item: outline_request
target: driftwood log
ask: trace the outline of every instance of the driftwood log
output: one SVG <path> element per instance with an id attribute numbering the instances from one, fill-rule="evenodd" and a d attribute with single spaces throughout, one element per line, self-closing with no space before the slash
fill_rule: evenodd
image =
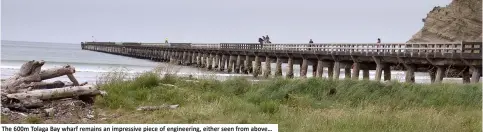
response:
<path id="1" fill-rule="evenodd" d="M 55 82 L 51 84 L 47 83 L 40 82 L 40 81 L 49 79 L 62 76 L 67 75 L 69 79 L 73 82 L 73 86 L 79 86 L 78 82 L 72 74 L 75 73 L 75 69 L 73 66 L 67 65 L 63 67 L 59 68 L 54 68 L 45 70 L 41 70 L 41 68 L 45 62 L 43 61 L 36 61 L 32 60 L 22 65 L 18 73 L 12 77 L 5 80 L 1 85 L 2 93 L 15 93 L 20 90 L 21 91 L 26 91 L 20 89 L 26 89 L 31 87 L 34 88 L 44 88 L 63 87 L 60 82 Z"/>
<path id="2" fill-rule="evenodd" d="M 97 88 L 92 85 L 87 85 L 83 86 L 76 86 L 60 88 L 48 89 L 38 90 L 34 90 L 25 92 L 9 94 L 5 95 L 9 98 L 20 100 L 28 99 L 30 98 L 34 98 L 42 100 L 49 100 L 54 99 L 65 98 L 74 97 L 82 95 L 98 95 L 101 93 Z"/>
<path id="3" fill-rule="evenodd" d="M 177 104 L 175 105 L 169 105 L 153 106 L 142 106 L 137 108 L 138 111 L 150 111 L 164 109 L 176 109 L 179 105 Z"/>
<path id="4" fill-rule="evenodd" d="M 67 65 L 66 66 L 59 68 L 54 68 L 41 71 L 40 74 L 41 80 L 45 80 L 49 79 L 66 75 L 71 75 L 73 78 L 72 74 L 75 73 L 75 68 L 73 66 Z M 78 84 L 77 79 L 76 81 L 74 77 L 74 82 L 75 80 Z M 70 76 L 69 79 L 71 78 Z M 72 79 L 71 80 L 72 82 Z"/>
<path id="5" fill-rule="evenodd" d="M 19 86 L 17 86 L 19 90 L 16 92 L 22 92 L 34 90 L 39 89 L 47 89 L 58 88 L 70 86 L 83 86 L 87 84 L 87 82 L 82 82 L 84 83 L 78 84 L 77 85 L 73 82 L 69 82 L 55 81 L 53 82 L 32 82 L 28 84 L 22 84 Z"/>
<path id="6" fill-rule="evenodd" d="M 31 108 L 39 107 L 43 106 L 43 101 L 56 99 L 77 97 L 82 98 L 90 98 L 100 94 L 104 96 L 106 92 L 100 90 L 93 85 L 87 85 L 87 82 L 79 83 L 74 76 L 75 70 L 74 66 L 66 65 L 62 67 L 43 70 L 40 68 L 46 63 L 43 61 L 37 61 L 33 60 L 27 62 L 22 65 L 18 73 L 14 74 L 12 77 L 2 80 L 1 89 L 1 97 L 2 106 L 15 110 L 21 111 L 25 111 Z M 46 82 L 42 81 L 66 75 L 71 82 L 53 81 L 55 82 Z"/>
<path id="7" fill-rule="evenodd" d="M 44 64 L 46 62 L 42 61 L 37 61 L 31 60 L 33 61 L 29 61 L 21 66 L 20 71 L 12 77 L 7 79 L 1 84 L 2 94 L 5 93 L 15 93 L 18 89 L 17 85 L 18 86 L 19 86 L 24 83 L 36 82 L 40 82 L 41 80 L 40 74 L 41 70 L 41 68 Z"/>

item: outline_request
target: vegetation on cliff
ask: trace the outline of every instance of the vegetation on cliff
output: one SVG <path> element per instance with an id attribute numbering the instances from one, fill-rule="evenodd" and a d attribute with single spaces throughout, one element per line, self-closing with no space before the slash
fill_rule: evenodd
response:
<path id="1" fill-rule="evenodd" d="M 450 4 L 445 7 L 435 7 L 428 13 L 426 18 L 423 18 L 424 25 L 423 28 L 414 35 L 412 37 L 408 42 L 448 42 L 471 41 L 482 41 L 482 0 L 453 0 Z"/>

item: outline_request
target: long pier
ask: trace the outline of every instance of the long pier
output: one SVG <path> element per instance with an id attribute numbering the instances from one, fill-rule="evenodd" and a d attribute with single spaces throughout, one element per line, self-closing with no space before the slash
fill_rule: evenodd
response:
<path id="1" fill-rule="evenodd" d="M 318 43 L 310 44 L 306 43 L 296 44 L 265 44 L 261 45 L 258 43 L 211 43 L 207 44 L 199 43 L 127 43 L 105 42 L 81 42 L 82 49 L 120 55 L 171 63 L 182 65 L 188 65 L 211 70 L 224 71 L 230 73 L 252 74 L 255 77 L 259 77 L 282 76 L 282 63 L 288 63 L 288 67 L 285 76 L 288 78 L 294 78 L 293 64 L 300 64 L 300 77 L 307 78 L 308 66 L 313 66 L 313 77 L 323 77 L 324 66 L 328 69 L 327 76 L 331 79 L 339 79 L 341 69 L 345 69 L 345 79 L 359 79 L 359 74 L 362 69 L 363 79 L 369 79 L 369 70 L 375 70 L 375 80 L 380 82 L 383 76 L 385 80 L 391 80 L 391 70 L 405 70 L 405 82 L 415 82 L 415 77 L 414 72 L 427 72 L 430 76 L 432 83 L 441 83 L 444 77 L 457 78 L 463 78 L 463 83 L 475 83 L 479 82 L 482 72 L 482 42 L 433 43 Z M 272 74 L 272 70 L 271 63 L 276 63 L 274 74 Z M 261 62 L 269 62 L 264 65 L 262 70 Z"/>

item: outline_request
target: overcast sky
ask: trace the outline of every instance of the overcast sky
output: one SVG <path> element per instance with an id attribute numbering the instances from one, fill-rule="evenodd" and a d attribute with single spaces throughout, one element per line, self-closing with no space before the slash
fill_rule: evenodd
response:
<path id="1" fill-rule="evenodd" d="M 405 42 L 423 26 L 422 18 L 435 6 L 446 6 L 452 0 L 1 0 L 1 40 L 12 40 L 79 43 L 83 41 L 92 41 L 92 35 L 98 41 L 125 41 L 148 42 L 164 42 L 165 36 L 172 42 L 214 43 L 227 42 L 255 42 L 263 35 L 269 35 L 273 43 L 306 43 L 311 37 L 315 43 L 342 42 L 375 42 L 379 36 L 383 42 Z"/>

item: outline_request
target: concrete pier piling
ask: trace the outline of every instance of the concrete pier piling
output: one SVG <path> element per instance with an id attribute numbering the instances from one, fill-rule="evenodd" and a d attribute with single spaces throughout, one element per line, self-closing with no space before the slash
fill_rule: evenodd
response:
<path id="1" fill-rule="evenodd" d="M 227 71 L 229 73 L 233 72 L 233 70 L 235 59 L 234 61 L 235 57 L 231 55 L 230 55 L 228 60 Z"/>
<path id="2" fill-rule="evenodd" d="M 247 75 L 249 73 L 253 73 L 253 66 L 251 57 L 248 55 L 244 56 L 246 57 L 245 60 L 245 68 Z"/>
<path id="3" fill-rule="evenodd" d="M 278 77 L 282 76 L 282 61 L 280 57 L 277 57 L 276 60 L 276 66 L 275 75 L 274 76 Z"/>
<path id="4" fill-rule="evenodd" d="M 413 83 L 415 82 L 415 77 L 414 73 L 415 69 L 415 66 L 411 64 L 406 64 L 408 65 L 404 67 L 406 67 L 405 80 L 406 82 Z"/>
<path id="5" fill-rule="evenodd" d="M 324 71 L 323 66 L 323 61 L 322 60 L 318 60 L 317 63 L 316 73 L 316 77 L 321 78 L 323 77 L 323 69 Z"/>
<path id="6" fill-rule="evenodd" d="M 384 65 L 383 69 L 384 75 L 384 81 L 390 81 L 391 79 L 391 72 L 390 65 L 386 65 L 388 64 Z"/>
<path id="7" fill-rule="evenodd" d="M 207 70 L 211 70 L 212 69 L 213 59 L 213 54 L 209 54 L 208 57 L 206 64 L 207 62 Z"/>
<path id="8" fill-rule="evenodd" d="M 236 59 L 235 68 L 234 66 L 235 71 L 234 69 L 235 73 L 240 73 L 241 68 L 241 64 L 242 60 L 241 55 L 237 55 Z"/>
<path id="9" fill-rule="evenodd" d="M 334 77 L 334 64 L 336 63 L 332 62 L 326 61 L 324 62 L 329 65 L 328 68 L 328 77 L 329 79 L 333 79 Z"/>
<path id="10" fill-rule="evenodd" d="M 287 78 L 293 78 L 294 77 L 293 64 L 293 58 L 289 57 L 291 58 L 288 58 L 288 61 L 287 68 L 288 66 L 287 70 L 288 68 L 286 75 Z"/>
<path id="11" fill-rule="evenodd" d="M 464 75 L 462 75 L 463 83 L 471 83 L 471 80 L 469 67 L 465 68 L 462 74 Z"/>
<path id="12" fill-rule="evenodd" d="M 216 54 L 215 57 L 214 63 L 214 67 L 212 67 L 218 71 L 219 71 L 220 58 L 219 54 Z"/>
<path id="13" fill-rule="evenodd" d="M 474 65 L 471 69 L 472 72 L 471 83 L 477 83 L 479 82 L 482 70 L 481 67 L 474 67 Z"/>
<path id="14" fill-rule="evenodd" d="M 352 79 L 355 80 L 359 80 L 360 65 L 360 63 L 358 62 L 354 62 L 352 66 Z"/>
<path id="15" fill-rule="evenodd" d="M 339 61 L 335 61 L 333 64 L 333 79 L 338 80 L 339 80 L 340 72 L 340 62 Z"/>
<path id="16" fill-rule="evenodd" d="M 196 59 L 198 60 L 196 60 L 197 64 L 198 67 L 202 67 L 202 54 L 199 52 L 198 51 Z"/>
<path id="17" fill-rule="evenodd" d="M 363 68 L 363 80 L 369 80 L 370 78 L 369 72 L 369 68 L 365 68 L 364 70 Z"/>
<path id="18" fill-rule="evenodd" d="M 308 64 L 308 60 L 304 58 L 303 60 L 302 58 L 302 62 L 300 70 L 300 77 L 305 78 L 307 77 L 307 72 L 308 66 L 307 62 Z"/>
<path id="19" fill-rule="evenodd" d="M 253 73 L 253 77 L 258 77 L 261 71 L 261 64 L 260 57 L 259 56 L 255 56 L 255 65 Z"/>
<path id="20" fill-rule="evenodd" d="M 344 67 L 345 79 L 351 79 L 351 69 L 350 65 L 347 65 Z"/>
<path id="21" fill-rule="evenodd" d="M 444 71 L 445 73 L 445 67 L 441 66 L 436 66 L 437 69 L 436 70 L 435 83 L 441 83 L 443 80 L 444 75 L 445 77 L 444 73 L 445 75 Z"/>
<path id="22" fill-rule="evenodd" d="M 197 59 L 197 53 L 193 52 L 191 52 L 192 57 L 191 58 L 191 65 L 196 64 L 197 64 L 196 57 Z"/>
<path id="23" fill-rule="evenodd" d="M 227 59 L 227 56 L 226 55 L 222 55 L 221 57 L 220 64 L 220 71 L 225 71 L 225 67 Z"/>
<path id="24" fill-rule="evenodd" d="M 376 81 L 381 81 L 382 70 L 384 66 L 383 62 L 381 62 L 381 59 L 377 57 L 373 57 L 375 56 L 372 57 L 375 63 L 376 63 L 375 78 Z"/>
<path id="25" fill-rule="evenodd" d="M 265 59 L 265 66 L 263 74 L 264 77 L 267 78 L 271 75 L 271 62 L 270 57 L 267 56 Z"/>

